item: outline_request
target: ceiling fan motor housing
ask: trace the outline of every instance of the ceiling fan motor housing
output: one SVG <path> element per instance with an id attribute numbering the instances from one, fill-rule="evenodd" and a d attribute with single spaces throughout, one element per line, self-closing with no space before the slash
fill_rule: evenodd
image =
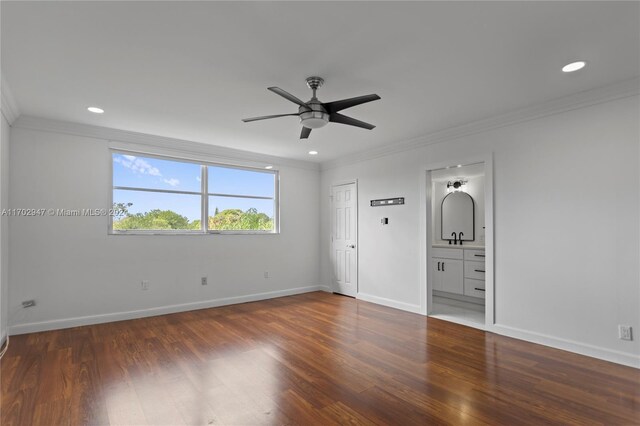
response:
<path id="1" fill-rule="evenodd" d="M 300 121 L 303 126 L 308 128 L 315 129 L 325 126 L 329 121 L 329 115 L 319 101 L 315 97 L 307 103 L 307 107 L 299 107 Z"/>

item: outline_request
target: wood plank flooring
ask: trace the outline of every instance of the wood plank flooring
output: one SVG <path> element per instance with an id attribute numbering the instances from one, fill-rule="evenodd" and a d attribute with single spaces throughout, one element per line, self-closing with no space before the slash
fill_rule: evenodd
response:
<path id="1" fill-rule="evenodd" d="M 319 292 L 264 301 L 121 322 L 11 337 L 9 350 L 0 363 L 1 425 L 143 425 L 219 424 L 240 425 L 280 424 L 303 425 L 360 424 L 366 425 L 485 424 L 497 425 L 589 424 L 640 425 L 640 370 L 622 366 L 340 296 Z"/>

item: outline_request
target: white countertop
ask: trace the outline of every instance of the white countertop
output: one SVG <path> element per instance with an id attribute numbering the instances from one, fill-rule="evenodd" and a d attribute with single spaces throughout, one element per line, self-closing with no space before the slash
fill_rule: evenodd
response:
<path id="1" fill-rule="evenodd" d="M 461 245 L 457 245 L 445 243 L 446 244 L 432 244 L 433 249 L 434 248 L 439 248 L 458 249 L 479 250 L 485 250 L 485 246 L 466 244 Z"/>

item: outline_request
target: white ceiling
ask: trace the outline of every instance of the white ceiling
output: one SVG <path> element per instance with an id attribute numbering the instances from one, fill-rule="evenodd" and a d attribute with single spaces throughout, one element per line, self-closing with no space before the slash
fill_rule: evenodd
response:
<path id="1" fill-rule="evenodd" d="M 401 142 L 435 131 L 638 76 L 640 72 L 639 2 L 300 2 L 19 2 L 1 1 L 1 68 L 23 114 L 149 133 L 297 159 L 324 161 L 371 148 Z M 308 141 L 298 141 L 300 126 L 296 116 L 243 124 L 242 117 L 297 112 L 296 106 L 265 89 L 276 85 L 307 101 L 310 95 L 303 79 L 311 75 L 320 75 L 327 81 L 317 95 L 324 102 L 376 92 L 383 99 L 342 112 L 378 126 L 372 131 L 336 124 L 314 131 Z M 563 74 L 559 68 L 576 58 L 588 60 L 588 67 L 576 74 Z M 87 106 L 98 105 L 107 111 L 99 116 L 86 111 Z M 316 158 L 306 155 L 311 148 L 321 152 Z"/>

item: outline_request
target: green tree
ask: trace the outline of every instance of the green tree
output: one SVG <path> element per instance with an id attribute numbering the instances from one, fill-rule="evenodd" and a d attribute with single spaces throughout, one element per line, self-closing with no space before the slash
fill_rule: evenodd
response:
<path id="1" fill-rule="evenodd" d="M 129 214 L 120 220 L 114 221 L 113 228 L 116 230 L 143 230 L 148 229 L 150 230 L 191 229 L 188 218 L 170 210 L 164 210 L 156 209 L 145 213 Z"/>
<path id="2" fill-rule="evenodd" d="M 133 203 L 114 203 L 114 209 L 122 213 L 114 217 L 113 230 L 197 230 L 201 229 L 201 220 L 195 220 L 190 222 L 188 218 L 170 210 L 155 209 L 148 212 L 131 214 L 128 209 Z M 256 208 L 251 208 L 244 212 L 240 209 L 228 209 L 220 211 L 216 208 L 213 216 L 208 216 L 208 225 L 210 230 L 262 230 L 269 231 L 273 229 L 273 219 L 264 213 L 259 213 Z"/>
<path id="3" fill-rule="evenodd" d="M 113 214 L 115 219 L 121 219 L 121 218 L 129 215 L 129 213 L 128 208 L 132 206 L 134 204 L 130 202 L 128 203 L 116 203 L 114 202 L 112 206 Z"/>
<path id="4" fill-rule="evenodd" d="M 209 216 L 209 229 L 214 230 L 273 230 L 273 220 L 267 215 L 263 213 L 259 213 L 256 208 L 251 208 L 244 212 L 240 209 L 230 209 L 224 210 L 213 216 Z"/>

